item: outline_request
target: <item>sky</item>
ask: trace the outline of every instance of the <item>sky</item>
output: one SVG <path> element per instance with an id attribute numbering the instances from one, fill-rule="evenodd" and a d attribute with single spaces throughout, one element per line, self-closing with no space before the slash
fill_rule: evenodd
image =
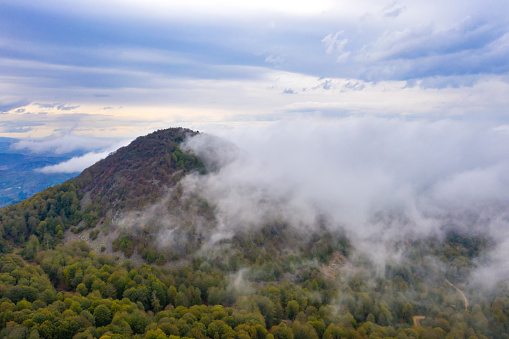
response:
<path id="1" fill-rule="evenodd" d="M 72 134 L 93 137 L 132 138 L 160 128 L 183 126 L 204 131 L 250 125 L 267 125 L 279 121 L 314 118 L 318 120 L 362 116 L 432 121 L 446 119 L 490 122 L 505 125 L 509 117 L 509 2 L 501 0 L 474 1 L 470 0 L 358 1 L 336 0 L 251 1 L 157 0 L 68 1 L 2 0 L 0 7 L 0 136 L 30 139 Z"/>
<path id="2" fill-rule="evenodd" d="M 377 236 L 386 226 L 379 212 L 401 211 L 411 222 L 393 226 L 387 236 L 412 233 L 431 234 L 437 227 L 436 220 L 455 212 L 455 223 L 469 225 L 470 221 L 461 219 L 465 211 L 476 211 L 480 226 L 498 240 L 494 261 L 504 262 L 482 276 L 500 271 L 504 280 L 509 276 L 509 267 L 503 259 L 509 255 L 509 227 L 505 210 L 490 211 L 491 206 L 507 206 L 509 184 L 509 2 L 505 0 L 412 0 L 216 1 L 194 0 L 73 0 L 1 0 L 0 5 L 0 137 L 22 138 L 13 148 L 36 153 L 52 152 L 58 155 L 80 150 L 83 155 L 41 170 L 48 173 L 78 172 L 134 138 L 158 129 L 181 126 L 222 136 L 249 154 L 248 160 L 236 159 L 217 174 L 190 181 L 224 211 L 226 233 L 229 219 L 236 225 L 236 211 L 251 211 L 255 214 L 237 214 L 244 218 L 254 218 L 274 212 L 264 201 L 283 201 L 280 211 L 306 219 L 304 213 L 317 206 L 362 243 L 374 245 L 364 234 Z M 210 145 L 206 142 L 193 148 L 196 153 Z"/>

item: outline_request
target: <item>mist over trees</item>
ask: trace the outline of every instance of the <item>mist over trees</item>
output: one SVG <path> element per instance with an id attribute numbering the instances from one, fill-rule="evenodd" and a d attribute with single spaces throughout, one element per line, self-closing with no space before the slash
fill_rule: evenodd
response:
<path id="1" fill-rule="evenodd" d="M 505 155 L 509 152 L 508 134 L 488 126 L 459 125 L 455 122 L 420 123 L 373 119 L 347 119 L 340 123 L 319 126 L 300 121 L 268 128 L 262 133 L 231 135 L 229 141 L 184 129 L 168 129 L 141 137 L 62 185 L 54 186 L 17 205 L 0 210 L 0 336 L 7 338 L 435 338 L 507 338 L 509 329 L 509 288 L 504 257 L 508 242 L 506 213 L 507 181 Z"/>

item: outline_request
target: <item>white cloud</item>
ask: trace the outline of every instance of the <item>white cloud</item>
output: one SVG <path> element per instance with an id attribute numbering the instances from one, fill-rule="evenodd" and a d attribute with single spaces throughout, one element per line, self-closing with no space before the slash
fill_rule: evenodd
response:
<path id="1" fill-rule="evenodd" d="M 239 74 L 239 78 L 213 79 L 192 79 L 167 77 L 163 75 L 154 75 L 150 80 L 150 90 L 138 88 L 101 90 L 111 97 L 93 97 L 97 90 L 68 87 L 60 90 L 61 95 L 77 98 L 73 105 L 82 104 L 81 110 L 92 113 L 81 117 L 77 114 L 58 115 L 0 115 L 0 122 L 16 120 L 18 125 L 28 124 L 39 120 L 45 128 L 66 129 L 79 128 L 79 132 L 101 134 L 100 129 L 121 126 L 132 135 L 151 131 L 145 127 L 150 124 L 152 129 L 184 124 L 188 126 L 211 123 L 236 124 L 257 121 L 272 121 L 291 116 L 321 114 L 327 116 L 342 116 L 352 114 L 391 116 L 414 116 L 431 119 L 460 116 L 466 119 L 471 118 L 489 120 L 507 117 L 509 104 L 509 84 L 504 77 L 488 76 L 465 79 L 435 78 L 431 81 L 418 81 L 410 85 L 404 81 L 364 81 L 353 78 L 319 77 L 299 73 L 270 70 L 260 67 L 224 66 L 231 73 Z M 0 88 L 10 91 L 26 92 L 31 97 L 41 98 L 52 96 L 50 86 L 33 87 L 26 78 L 27 86 L 2 86 L 0 78 Z M 34 113 L 48 110 L 31 105 L 25 109 Z M 104 116 L 104 106 L 124 107 L 108 111 L 112 115 Z M 285 90 L 296 94 L 284 95 Z M 447 85 L 453 82 L 457 84 L 453 87 Z M 33 129 L 40 131 L 42 126 Z M 140 129 L 143 124 L 145 132 Z"/>
<path id="2" fill-rule="evenodd" d="M 345 32 L 341 31 L 336 33 L 335 35 L 329 34 L 320 41 L 325 45 L 327 54 L 333 54 L 337 55 L 337 62 L 344 62 L 349 58 L 350 52 L 345 50 L 345 46 L 348 42 L 348 38 L 340 39 L 340 36 Z"/>
<path id="3" fill-rule="evenodd" d="M 79 135 L 68 133 L 64 133 L 60 135 L 54 135 L 41 139 L 24 139 L 12 145 L 11 148 L 15 150 L 28 150 L 34 153 L 41 153 L 64 154 L 76 151 L 85 151 L 102 149 L 111 147 L 112 143 L 118 143 L 119 140 L 107 138 L 95 138 L 84 135 Z"/>
<path id="4" fill-rule="evenodd" d="M 69 160 L 55 165 L 47 166 L 43 168 L 39 169 L 40 172 L 48 174 L 55 173 L 73 173 L 80 172 L 94 164 L 100 160 L 108 156 L 111 152 L 103 152 L 99 153 L 91 152 L 81 156 L 72 158 Z"/>
<path id="5" fill-rule="evenodd" d="M 56 0 L 51 0 L 46 3 L 46 7 L 50 6 L 57 10 L 61 10 L 72 13 L 78 11 L 83 14 L 102 15 L 135 15 L 139 17 L 164 18 L 182 16 L 194 16 L 199 15 L 202 20 L 204 15 L 224 17 L 244 16 L 256 14 L 279 13 L 287 15 L 307 16 L 316 15 L 333 8 L 333 1 L 329 0 L 316 0 L 311 2 L 304 0 L 282 1 L 260 0 L 255 1 L 251 0 L 245 1 L 221 0 L 212 2 L 205 0 L 175 0 L 171 1 L 159 0 L 150 0 L 141 2 L 137 0 L 115 0 L 104 3 L 97 0 L 91 0 L 87 1 L 79 0 L 75 1 L 71 7 L 66 1 Z"/>
<path id="6" fill-rule="evenodd" d="M 501 231 L 505 230 L 506 232 L 503 236 L 499 236 L 498 243 L 496 247 L 484 258 L 478 261 L 478 268 L 472 273 L 471 280 L 478 285 L 493 287 L 502 281 L 507 281 L 509 278 L 509 263 L 507 259 L 509 256 L 509 234 L 507 234 L 506 222 L 503 222 L 503 227 Z"/>
<path id="7" fill-rule="evenodd" d="M 50 0 L 40 4 L 25 0 L 1 2 L 7 8 L 17 8 L 20 20 L 12 20 L 7 32 L 16 32 L 18 27 L 25 27 L 28 35 L 9 34 L 0 39 L 0 44 L 11 56 L 0 59 L 0 93 L 10 100 L 0 100 L 0 110 L 13 108 L 12 102 L 69 103 L 66 109 L 75 108 L 88 113 L 97 113 L 100 107 L 124 107 L 108 111 L 119 121 L 127 115 L 151 119 L 167 126 L 177 121 L 189 124 L 210 123 L 235 123 L 276 120 L 288 115 L 320 113 L 334 115 L 357 114 L 404 115 L 440 117 L 457 116 L 473 116 L 477 119 L 507 118 L 508 86 L 509 26 L 506 19 L 509 2 L 500 0 L 483 2 L 451 0 L 447 2 L 417 0 L 410 2 L 388 0 L 380 1 L 248 1 L 124 1 L 100 2 Z M 79 32 L 92 21 L 94 29 L 82 31 L 88 39 L 70 39 L 50 24 L 46 28 L 49 39 L 40 39 L 36 28 L 23 11 L 29 7 L 33 17 L 47 20 L 50 14 L 56 23 L 66 19 L 70 32 Z M 24 121 L 28 125 L 33 116 L 19 116 L 16 128 L 4 129 L 4 133 L 40 133 L 41 127 L 30 129 L 17 126 Z M 343 84 L 347 82 L 360 84 L 355 91 Z M 134 131 L 135 122 L 126 125 Z M 324 79 L 331 82 L 320 87 Z M 23 61 L 12 55 L 23 55 Z M 50 126 L 55 130 L 63 126 Z"/>
<path id="8" fill-rule="evenodd" d="M 403 12 L 406 10 L 406 6 L 402 5 L 401 2 L 395 1 L 394 2 L 386 6 L 382 11 L 383 16 L 387 18 L 395 18 L 399 16 Z"/>
<path id="9" fill-rule="evenodd" d="M 48 166 L 38 169 L 38 171 L 48 174 L 51 173 L 73 173 L 80 172 L 87 168 L 91 166 L 100 160 L 106 158 L 110 154 L 115 151 L 119 148 L 127 145 L 130 141 L 124 140 L 120 142 L 117 141 L 114 145 L 109 144 L 107 150 L 100 151 L 90 152 L 82 156 L 74 157 L 68 160 L 55 165 Z"/>
<path id="10" fill-rule="evenodd" d="M 280 56 L 276 56 L 271 54 L 265 58 L 265 62 L 273 64 L 277 66 L 282 64 L 284 62 L 284 58 Z"/>
<path id="11" fill-rule="evenodd" d="M 373 118 L 347 118 L 325 122 L 307 119 L 282 122 L 264 127 L 239 128 L 217 132 L 240 147 L 241 152 L 235 157 L 231 151 L 208 151 L 213 144 L 207 135 L 199 135 L 188 142 L 188 146 L 203 156 L 209 155 L 215 161 L 224 154 L 223 168 L 206 176 L 192 176 L 185 179 L 188 190 L 198 192 L 216 206 L 219 222 L 218 233 L 232 235 L 240 228 L 258 227 L 273 218 L 286 221 L 295 227 L 306 230 L 313 229 L 322 216 L 329 220 L 328 227 L 344 229 L 356 248 L 367 253 L 388 253 L 396 242 L 441 233 L 443 228 L 455 224 L 469 232 L 481 232 L 502 242 L 509 238 L 508 208 L 509 192 L 509 135 L 492 125 L 445 120 L 434 122 Z M 478 215 L 478 219 L 466 216 Z"/>

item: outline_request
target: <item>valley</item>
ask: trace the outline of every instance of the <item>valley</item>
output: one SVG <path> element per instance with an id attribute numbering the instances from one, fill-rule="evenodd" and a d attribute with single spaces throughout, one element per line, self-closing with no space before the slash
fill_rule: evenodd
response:
<path id="1" fill-rule="evenodd" d="M 19 202 L 41 191 L 46 188 L 63 182 L 77 175 L 79 173 L 60 173 L 48 174 L 37 171 L 46 166 L 54 165 L 70 158 L 76 154 L 59 155 L 39 155 L 24 151 L 11 149 L 11 145 L 20 141 L 18 139 L 6 138 L 0 138 L 0 208 Z"/>

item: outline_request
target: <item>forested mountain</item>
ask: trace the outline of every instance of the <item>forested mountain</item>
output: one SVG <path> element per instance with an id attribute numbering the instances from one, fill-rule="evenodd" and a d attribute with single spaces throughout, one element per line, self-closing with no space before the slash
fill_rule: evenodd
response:
<path id="1" fill-rule="evenodd" d="M 357 251 L 353 241 L 339 228 L 329 228 L 327 215 L 321 216 L 314 227 L 294 226 L 291 220 L 280 215 L 266 216 L 260 226 L 251 227 L 246 216 L 235 229 L 225 227 L 222 213 L 209 197 L 201 195 L 196 179 L 219 170 L 200 154 L 192 152 L 183 142 L 199 133 L 187 129 L 178 128 L 158 131 L 137 139 L 63 184 L 52 187 L 18 204 L 0 210 L 0 338 L 382 338 L 509 338 L 509 284 L 505 281 L 488 286 L 471 283 L 471 273 L 487 260 L 485 255 L 494 245 L 494 240 L 485 235 L 446 228 L 441 237 L 430 236 L 393 243 L 401 255 L 398 260 L 379 263 Z M 247 215 L 256 211 L 240 211 Z"/>

